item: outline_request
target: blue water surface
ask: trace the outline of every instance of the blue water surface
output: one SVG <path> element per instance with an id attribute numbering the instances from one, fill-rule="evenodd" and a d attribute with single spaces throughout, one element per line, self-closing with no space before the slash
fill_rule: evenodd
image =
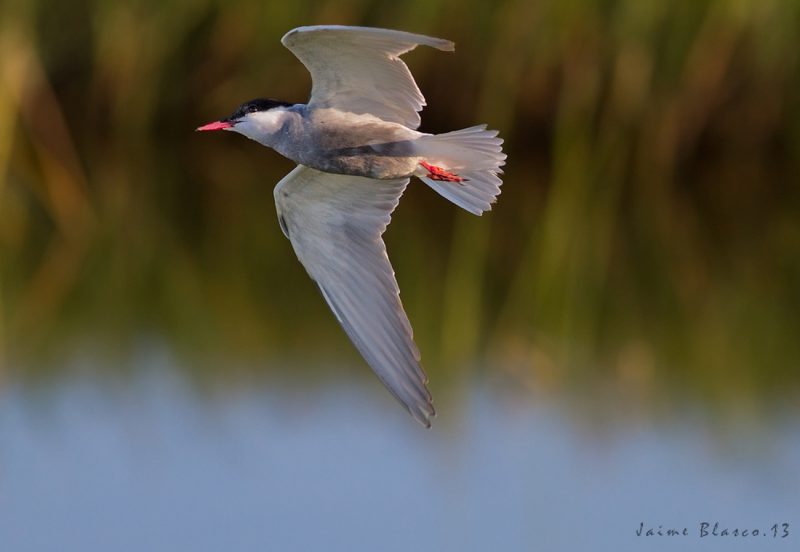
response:
<path id="1" fill-rule="evenodd" d="M 305 386 L 273 380 L 206 393 L 186 384 L 165 361 L 126 385 L 79 374 L 43 389 L 11 383 L 0 390 L 0 551 L 87 551 L 426 550 L 505 551 L 644 550 L 800 550 L 800 423 L 788 416 L 763 425 L 729 425 L 722 436 L 715 425 L 696 417 L 660 422 L 621 423 L 599 428 L 575 413 L 571 400 L 528 400 L 500 385 L 478 382 L 459 400 L 444 401 L 432 430 L 421 429 L 376 383 L 355 381 Z M 759 536 L 699 536 L 702 522 L 720 522 L 720 529 L 759 529 Z M 636 536 L 641 523 L 652 529 L 687 528 L 689 536 Z"/>

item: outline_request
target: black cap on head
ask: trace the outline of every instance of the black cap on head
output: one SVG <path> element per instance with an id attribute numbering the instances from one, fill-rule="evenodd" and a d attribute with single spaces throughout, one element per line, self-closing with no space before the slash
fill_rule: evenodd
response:
<path id="1" fill-rule="evenodd" d="M 226 119 L 228 121 L 232 121 L 240 119 L 250 113 L 265 111 L 278 107 L 290 107 L 295 104 L 288 102 L 271 99 L 263 99 L 259 98 L 243 103 L 231 116 Z"/>

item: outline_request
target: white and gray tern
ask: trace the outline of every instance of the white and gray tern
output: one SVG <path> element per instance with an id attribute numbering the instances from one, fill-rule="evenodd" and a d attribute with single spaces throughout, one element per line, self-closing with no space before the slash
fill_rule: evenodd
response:
<path id="1" fill-rule="evenodd" d="M 278 152 L 299 165 L 278 183 L 274 191 L 279 222 L 299 258 L 353 343 L 384 384 L 417 420 L 427 427 L 435 413 L 410 324 L 401 304 L 398 286 L 381 237 L 410 178 L 415 175 L 443 197 L 477 216 L 490 209 L 500 192 L 502 169 L 505 159 L 498 132 L 481 125 L 439 135 L 417 132 L 425 101 L 405 63 L 398 57 L 420 45 L 451 51 L 455 48 L 451 41 L 398 31 L 374 28 L 338 26 L 308 26 L 289 31 L 281 40 L 311 72 L 313 86 L 308 104 L 295 104 L 265 99 L 246 102 L 229 118 L 202 126 L 196 130 L 233 130 Z"/>

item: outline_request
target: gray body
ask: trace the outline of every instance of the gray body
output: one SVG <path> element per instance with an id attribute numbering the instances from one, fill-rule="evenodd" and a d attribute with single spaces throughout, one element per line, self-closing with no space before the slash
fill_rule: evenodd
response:
<path id="1" fill-rule="evenodd" d="M 299 164 L 329 173 L 354 175 L 384 180 L 411 176 L 417 170 L 421 159 L 415 141 L 425 135 L 400 124 L 385 121 L 371 115 L 360 115 L 342 112 L 335 108 L 314 108 L 302 103 L 289 107 L 251 115 L 244 125 L 238 125 L 237 130 Z"/>

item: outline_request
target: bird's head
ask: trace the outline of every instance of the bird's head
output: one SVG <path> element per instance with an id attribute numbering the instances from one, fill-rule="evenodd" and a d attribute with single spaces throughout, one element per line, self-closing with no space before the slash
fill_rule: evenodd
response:
<path id="1" fill-rule="evenodd" d="M 278 131 L 283 122 L 282 114 L 294 104 L 272 99 L 256 99 L 244 103 L 229 117 L 198 127 L 196 131 L 232 130 L 260 142 L 260 138 L 271 135 Z"/>

